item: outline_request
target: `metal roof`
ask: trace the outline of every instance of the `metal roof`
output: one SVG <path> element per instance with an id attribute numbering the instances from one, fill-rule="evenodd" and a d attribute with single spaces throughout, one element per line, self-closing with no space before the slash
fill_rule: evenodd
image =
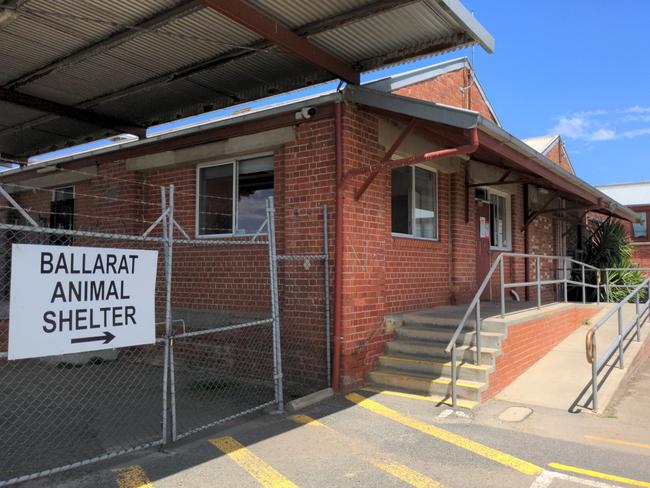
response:
<path id="1" fill-rule="evenodd" d="M 309 96 L 304 98 L 262 107 L 240 114 L 232 114 L 215 121 L 165 132 L 144 140 L 138 140 L 33 164 L 23 167 L 0 172 L 0 181 L 7 179 L 24 178 L 43 167 L 90 159 L 101 154 L 116 153 L 115 157 L 119 158 L 119 152 L 169 140 L 178 139 L 197 133 L 269 118 L 273 116 L 295 112 L 306 106 L 322 106 L 343 100 L 386 112 L 414 118 L 462 130 L 476 128 L 499 143 L 496 145 L 503 148 L 507 147 L 530 162 L 530 173 L 545 179 L 552 173 L 561 184 L 561 192 L 595 204 L 604 212 L 632 221 L 637 221 L 637 215 L 613 196 L 589 184 L 575 175 L 569 172 L 499 126 L 474 111 L 396 95 L 361 86 L 349 86 L 341 93 L 334 91 Z M 490 151 L 480 148 L 476 154 L 479 160 L 488 162 L 495 157 Z M 496 158 L 499 164 L 504 164 L 505 158 L 498 154 Z"/>
<path id="2" fill-rule="evenodd" d="M 491 53 L 495 41 L 458 0 L 329 0 L 321 3 L 308 0 L 128 0 L 0 0 L 0 156 L 12 160 L 124 132 L 143 135 L 145 127 L 337 78 L 355 82 L 359 73 L 422 56 L 453 50 L 478 43 Z"/>
<path id="3" fill-rule="evenodd" d="M 650 182 L 637 182 L 633 183 L 629 183 L 596 186 L 598 189 L 610 197 L 620 202 L 625 205 L 650 205 Z"/>
<path id="4" fill-rule="evenodd" d="M 541 154 L 546 155 L 550 150 L 555 143 L 560 137 L 560 136 L 556 134 L 554 135 L 549 135 L 523 139 L 523 142 L 534 149 Z"/>

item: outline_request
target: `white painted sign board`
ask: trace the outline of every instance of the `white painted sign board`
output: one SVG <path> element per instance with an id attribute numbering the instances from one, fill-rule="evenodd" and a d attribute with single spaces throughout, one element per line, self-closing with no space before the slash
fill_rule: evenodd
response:
<path id="1" fill-rule="evenodd" d="M 75 353 L 155 343 L 155 289 L 158 251 L 67 246 L 12 244 L 12 255 L 9 322 L 8 360 Z"/>

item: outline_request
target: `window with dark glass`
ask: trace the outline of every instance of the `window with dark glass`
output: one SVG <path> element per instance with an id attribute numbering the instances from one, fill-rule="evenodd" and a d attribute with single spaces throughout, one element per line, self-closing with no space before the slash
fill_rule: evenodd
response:
<path id="1" fill-rule="evenodd" d="M 391 175 L 391 211 L 392 233 L 410 235 L 416 237 L 434 239 L 438 239 L 437 206 L 437 175 L 434 171 L 421 167 L 406 166 L 392 170 Z"/>
<path id="2" fill-rule="evenodd" d="M 648 235 L 647 230 L 647 212 L 636 212 L 639 217 L 639 222 L 633 224 L 633 237 L 636 239 L 647 239 Z"/>
<path id="3" fill-rule="evenodd" d="M 235 235 L 252 234 L 258 231 L 265 219 L 265 200 L 273 194 L 273 161 L 272 156 L 261 157 L 235 161 L 217 165 L 200 167 L 198 171 L 198 234 L 204 236 L 230 234 Z"/>

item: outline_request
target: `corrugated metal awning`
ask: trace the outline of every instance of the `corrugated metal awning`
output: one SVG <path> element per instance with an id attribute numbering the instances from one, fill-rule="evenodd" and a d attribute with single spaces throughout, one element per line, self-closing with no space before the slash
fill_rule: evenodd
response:
<path id="1" fill-rule="evenodd" d="M 135 2 L 128 0 L 0 0 L 0 154 L 7 158 L 21 158 L 123 132 L 144 135 L 145 127 L 337 78 L 353 81 L 358 73 L 421 56 L 456 49 L 478 43 L 491 52 L 495 41 L 457 0 L 329 0 L 321 3 L 308 0 L 143 0 Z"/>

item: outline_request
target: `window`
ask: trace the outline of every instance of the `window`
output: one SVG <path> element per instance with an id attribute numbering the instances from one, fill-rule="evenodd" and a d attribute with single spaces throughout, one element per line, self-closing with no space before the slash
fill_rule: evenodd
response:
<path id="1" fill-rule="evenodd" d="M 414 166 L 407 166 L 392 170 L 391 177 L 391 209 L 392 233 L 401 234 L 428 239 L 438 239 L 437 202 L 437 175 L 435 171 L 426 167 Z"/>
<path id="2" fill-rule="evenodd" d="M 638 217 L 639 215 L 640 221 L 633 224 L 633 237 L 636 239 L 647 239 L 648 235 L 647 234 L 647 212 L 637 212 Z"/>
<path id="3" fill-rule="evenodd" d="M 488 189 L 489 202 L 490 208 L 490 244 L 491 248 L 502 250 L 507 250 L 511 249 L 511 202 L 508 194 L 498 192 Z"/>
<path id="4" fill-rule="evenodd" d="M 57 229 L 65 229 L 70 230 L 74 228 L 74 214 L 75 210 L 74 201 L 74 186 L 52 189 L 52 197 L 50 205 L 50 228 Z M 72 245 L 72 237 L 58 234 L 54 234 L 50 236 L 50 243 L 54 245 Z"/>
<path id="5" fill-rule="evenodd" d="M 259 229 L 266 217 L 265 202 L 267 198 L 273 195 L 274 176 L 273 171 L 273 159 L 271 155 L 235 161 L 214 165 L 203 165 L 198 168 L 197 221 L 197 236 L 222 235 L 236 235 L 253 234 Z"/>

